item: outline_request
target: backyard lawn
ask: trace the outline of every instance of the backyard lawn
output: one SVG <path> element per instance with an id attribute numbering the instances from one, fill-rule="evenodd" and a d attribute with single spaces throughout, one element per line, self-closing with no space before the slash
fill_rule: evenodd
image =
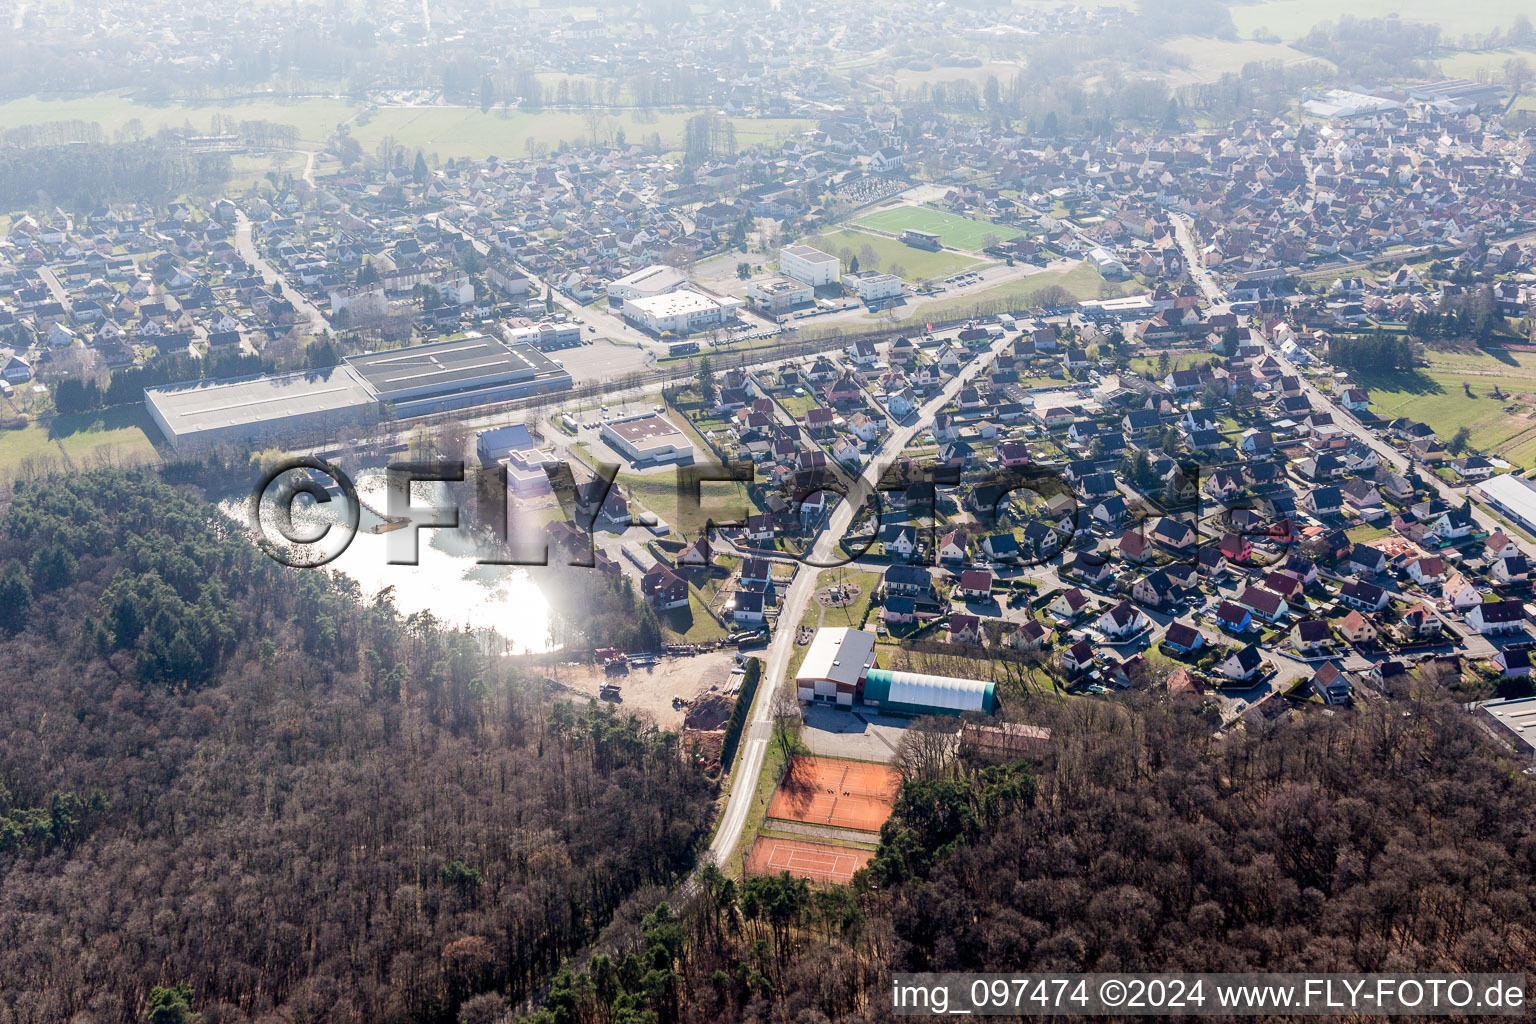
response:
<path id="1" fill-rule="evenodd" d="M 1355 376 L 1370 393 L 1372 412 L 1384 418 L 1406 416 L 1423 421 L 1436 431 L 1443 441 L 1448 441 L 1462 425 L 1469 428 L 1472 447 L 1528 468 L 1536 461 L 1536 354 L 1495 351 L 1432 351 L 1428 353 L 1430 365 L 1412 371 L 1355 372 Z M 1502 399 L 1489 395 L 1496 386 L 1505 395 Z"/>
<path id="2" fill-rule="evenodd" d="M 908 229 L 939 233 L 943 245 L 977 252 L 990 244 L 1007 240 L 1024 233 L 1017 228 L 985 222 L 923 206 L 908 206 L 904 205 L 876 211 L 859 218 L 855 224 L 897 234 Z"/>

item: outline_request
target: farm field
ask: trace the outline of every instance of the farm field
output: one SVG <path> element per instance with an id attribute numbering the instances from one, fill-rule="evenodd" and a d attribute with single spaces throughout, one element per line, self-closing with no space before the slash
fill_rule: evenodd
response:
<path id="1" fill-rule="evenodd" d="M 855 224 L 898 234 L 904 230 L 911 229 L 939 233 L 944 245 L 970 251 L 979 251 L 989 244 L 991 238 L 1002 241 L 1021 235 L 1022 231 L 1016 228 L 976 220 L 927 207 L 899 206 L 873 212 L 857 219 Z"/>
<path id="2" fill-rule="evenodd" d="M 1449 52 L 1434 61 L 1446 77 L 1477 80 L 1480 74 L 1491 72 L 1497 82 L 1506 61 L 1517 58 L 1523 58 L 1531 65 L 1536 66 L 1536 47 L 1504 47 L 1490 50 Z"/>
<path id="3" fill-rule="evenodd" d="M 1527 468 L 1536 463 L 1536 353 L 1429 351 L 1430 366 L 1410 372 L 1355 373 L 1360 383 L 1370 391 L 1372 412 L 1381 417 L 1411 416 L 1431 426 L 1445 442 L 1462 426 L 1468 427 L 1472 447 Z M 1501 399 L 1490 396 L 1496 385 L 1506 397 Z"/>
<path id="4" fill-rule="evenodd" d="M 1445 37 L 1454 39 L 1465 33 L 1483 33 L 1495 28 L 1508 29 L 1517 10 L 1504 0 L 1472 0 L 1454 5 L 1435 0 L 1354 0 L 1346 10 L 1335 0 L 1263 0 L 1257 3 L 1231 6 L 1230 14 L 1239 35 L 1250 36 L 1257 30 L 1266 29 L 1289 41 L 1305 35 L 1313 26 L 1326 21 L 1335 21 L 1345 12 L 1357 18 L 1378 18 L 1396 15 L 1402 19 L 1432 23 L 1441 26 Z"/>
<path id="5" fill-rule="evenodd" d="M 483 114 L 478 108 L 425 106 L 421 107 L 379 107 L 364 122 L 353 127 L 352 134 L 369 152 L 388 136 L 408 149 L 419 149 L 443 159 L 465 157 L 480 159 L 492 155 L 523 157 L 530 140 L 555 148 L 562 142 L 590 144 L 592 129 L 583 113 L 551 111 L 532 113 L 499 109 Z M 649 114 L 624 110 L 603 115 L 598 126 L 599 138 L 606 138 L 613 130 L 622 129 L 627 139 L 635 143 L 654 133 L 659 135 L 664 149 L 680 146 L 690 112 L 682 111 Z M 732 118 L 739 148 L 784 138 L 813 126 L 811 120 L 792 118 L 772 119 Z"/>
<path id="6" fill-rule="evenodd" d="M 144 135 L 151 135 L 164 127 L 179 128 L 189 121 L 198 129 L 208 131 L 214 114 L 245 120 L 262 120 L 295 126 L 305 142 L 322 142 L 338 125 L 353 116 L 357 106 L 341 99 L 263 100 L 220 100 L 197 102 L 142 103 L 117 92 L 104 92 L 65 98 L 28 97 L 0 103 L 0 132 L 23 125 L 75 120 L 99 123 L 107 139 L 136 119 Z"/>
<path id="7" fill-rule="evenodd" d="M 350 121 L 365 108 L 343 99 L 173 101 L 165 103 L 143 103 L 116 91 L 61 98 L 29 97 L 0 103 L 0 132 L 25 125 L 75 120 L 99 124 L 107 140 L 135 120 L 146 137 L 165 127 L 180 128 L 189 122 L 202 132 L 210 129 L 213 115 L 294 125 L 304 145 L 322 144 L 341 123 Z M 501 109 L 482 114 L 478 108 L 441 106 L 384 106 L 375 108 L 352 125 L 352 135 L 370 152 L 386 137 L 407 148 L 449 157 L 524 156 L 529 139 L 554 147 L 563 141 L 590 140 L 591 129 L 584 114 L 558 111 L 531 113 Z M 673 111 L 648 114 L 627 109 L 604 114 L 598 129 L 601 136 L 621 127 L 630 141 L 638 141 L 653 133 L 659 134 L 664 147 L 680 146 L 686 121 L 695 112 Z M 732 118 L 739 148 L 784 138 L 811 127 L 814 122 L 803 118 Z M 240 165 L 241 178 L 255 168 Z"/>
<path id="8" fill-rule="evenodd" d="M 1287 63 L 1308 60 L 1318 60 L 1331 66 L 1326 59 L 1312 56 L 1283 43 L 1269 43 L 1252 40 L 1222 40 L 1199 36 L 1182 36 L 1163 43 L 1163 48 L 1186 59 L 1188 66 L 1171 68 L 1164 76 L 1174 85 L 1213 81 L 1226 73 L 1239 73 L 1248 63 L 1278 61 Z"/>
<path id="9" fill-rule="evenodd" d="M 978 260 L 948 251 L 933 252 L 908 246 L 892 238 L 853 229 L 846 228 L 806 239 L 805 243 L 843 257 L 846 270 L 849 255 L 858 255 L 861 270 L 875 269 L 913 281 L 945 277 L 978 264 Z M 875 255 L 874 263 L 869 262 L 867 249 Z"/>

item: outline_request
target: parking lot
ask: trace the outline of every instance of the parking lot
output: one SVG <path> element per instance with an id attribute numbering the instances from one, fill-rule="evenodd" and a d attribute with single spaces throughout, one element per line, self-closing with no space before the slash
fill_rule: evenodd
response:
<path id="1" fill-rule="evenodd" d="M 849 758 L 854 760 L 889 762 L 893 760 L 897 745 L 908 723 L 907 719 L 874 714 L 863 710 L 851 711 L 820 704 L 811 704 L 803 708 L 804 727 L 800 738 L 810 752 L 819 756 Z"/>

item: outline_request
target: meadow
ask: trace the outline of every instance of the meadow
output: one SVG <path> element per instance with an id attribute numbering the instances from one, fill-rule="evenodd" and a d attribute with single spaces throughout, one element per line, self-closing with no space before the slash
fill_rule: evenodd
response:
<path id="1" fill-rule="evenodd" d="M 1432 351 L 1428 353 L 1430 365 L 1413 371 L 1355 372 L 1354 376 L 1371 394 L 1371 410 L 1380 417 L 1408 416 L 1428 424 L 1446 442 L 1464 425 L 1470 432 L 1469 443 L 1476 449 L 1527 468 L 1536 463 L 1536 354 L 1498 351 Z M 1505 395 L 1502 399 L 1490 395 L 1496 386 Z"/>
<path id="2" fill-rule="evenodd" d="M 1050 270 L 1032 274 L 964 295 L 925 303 L 918 308 L 918 315 L 930 321 L 969 315 L 979 310 L 984 313 L 995 312 L 1000 309 L 1021 309 L 1037 303 L 1037 298 L 1042 291 L 1053 286 L 1061 286 L 1077 301 L 1096 298 L 1107 281 L 1088 263 L 1080 263 L 1068 271 Z M 1119 282 L 1120 294 L 1131 294 L 1143 290 L 1132 282 Z"/>
<path id="3" fill-rule="evenodd" d="M 419 149 L 442 158 L 524 157 L 530 139 L 556 149 L 563 141 L 576 145 L 591 141 L 592 128 L 585 113 L 560 111 L 525 112 L 499 108 L 483 114 L 478 108 L 439 106 L 385 106 L 370 108 L 339 98 L 310 98 L 295 100 L 212 100 L 205 102 L 142 103 L 123 93 L 106 92 L 63 98 L 28 97 L 0 103 L 0 132 L 24 125 L 78 120 L 98 123 L 108 140 L 136 120 L 143 135 L 190 125 L 195 131 L 208 132 L 214 115 L 292 125 L 298 130 L 301 147 L 319 146 L 344 122 L 364 149 L 371 152 L 386 136 L 410 150 Z M 597 129 L 601 139 L 621 128 L 629 141 L 638 142 L 655 132 L 667 150 L 681 145 L 687 120 L 698 111 L 648 112 L 618 109 L 603 112 Z M 786 138 L 814 125 L 806 118 L 732 118 L 739 148 Z M 240 166 L 242 180 L 263 175 L 267 166 Z"/>
<path id="4" fill-rule="evenodd" d="M 1016 228 L 984 222 L 927 207 L 911 206 L 899 206 L 875 211 L 856 220 L 855 224 L 897 234 L 908 229 L 939 233 L 943 245 L 970 251 L 978 251 L 995 241 L 1005 241 L 1024 233 Z"/>
<path id="5" fill-rule="evenodd" d="M 1353 0 L 1346 8 L 1335 0 L 1262 0 L 1256 3 L 1232 5 L 1229 12 L 1240 35 L 1251 36 L 1256 30 L 1265 29 L 1287 40 L 1303 37 L 1315 24 L 1337 20 L 1343 13 L 1359 18 L 1383 18 L 1394 14 L 1402 19 L 1438 24 L 1447 38 L 1457 38 L 1466 33 L 1483 33 L 1493 29 L 1508 29 L 1519 8 L 1505 0 L 1470 0 L 1451 5 L 1440 0 Z"/>
<path id="6" fill-rule="evenodd" d="M 913 282 L 944 277 L 978 264 L 977 260 L 949 251 L 932 252 L 912 247 L 888 237 L 852 229 L 844 229 L 808 238 L 806 243 L 829 253 L 843 256 L 846 268 L 848 252 L 858 256 L 861 270 L 880 270 Z M 874 253 L 874 262 L 869 261 L 866 248 Z"/>

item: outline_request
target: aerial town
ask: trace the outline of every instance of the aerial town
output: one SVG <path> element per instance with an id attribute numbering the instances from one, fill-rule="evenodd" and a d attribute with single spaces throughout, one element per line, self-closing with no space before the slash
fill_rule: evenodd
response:
<path id="1" fill-rule="evenodd" d="M 1274 34 L 1258 5 L 1014 5 L 984 12 L 962 4 L 612 8 L 315 5 L 305 22 L 334 52 L 310 53 L 291 28 L 227 3 L 200 14 L 110 3 L 74 38 L 66 14 L 19 6 L 40 55 L 92 54 L 74 85 L 1 75 L 0 460 L 8 512 L 0 596 L 18 646 L 51 607 L 55 643 L 91 659 L 114 703 L 149 679 L 190 708 L 169 731 L 209 737 L 234 706 L 209 698 L 238 657 L 305 695 L 274 720 L 282 757 L 299 757 L 310 685 L 389 694 L 416 732 L 582 750 L 600 779 L 612 728 L 673 751 L 695 828 L 651 875 L 624 875 L 624 893 L 675 885 L 689 899 L 794 882 L 882 901 L 938 862 L 899 861 L 916 785 L 989 785 L 1010 765 L 1066 788 L 1103 715 L 1168 716 L 1198 744 L 1285 744 L 1433 712 L 1531 785 L 1536 747 L 1536 108 L 1524 58 L 1536 37 L 1513 9 L 1474 41 L 1409 17 Z M 430 935 L 432 1009 L 410 1003 L 402 962 L 378 969 L 397 995 L 334 997 L 368 1019 L 597 1021 L 607 1007 L 547 1016 L 567 958 L 614 1000 L 592 951 L 621 949 L 594 924 L 538 952 L 461 921 Z M 47 532 L 59 480 L 142 480 L 147 472 L 283 580 L 271 608 L 236 629 L 174 557 L 187 534 L 109 550 L 103 531 Z M 814 917 L 802 908 L 763 981 L 719 981 L 718 1011 L 697 994 L 647 1020 L 779 1019 Z M 315 573 L 274 556 L 261 511 L 285 473 L 290 520 L 359 502 L 340 561 Z M 184 969 L 133 983 L 139 1004 L 230 1022 L 301 1003 L 298 993 L 253 998 Z M 429 839 L 417 874 L 462 921 L 492 892 L 492 841 Z M 53 772 L 47 790 L 7 782 L 25 769 L 0 757 L 0 839 L 14 810 L 101 784 L 98 771 Z M 187 97 L 303 75 L 344 74 L 350 90 L 199 106 Z M 1050 70 L 1052 41 L 1099 39 L 1104 80 Z M 68 87 L 105 112 L 23 117 L 20 105 Z M 0 880 L 28 849 L 63 857 L 65 840 L 0 841 Z M 1026 966 L 927 954 L 877 969 Z M 79 1017 L 13 1016 L 0 980 L 0 1019 L 140 1020 L 126 1005 Z M 287 600 L 302 637 L 254 641 Z M 627 926 L 651 944 L 663 909 L 625 907 Z M 1253 48 L 1241 71 L 1209 72 L 1219 46 Z M 1162 8 L 1174 21 L 1144 53 L 1132 43 Z M 347 626 L 333 599 L 401 624 Z M 1444 53 L 1516 55 L 1476 72 Z M 230 555 L 203 577 L 250 586 Z M 178 633 L 161 589 L 203 623 Z M 515 856 L 579 862 L 532 842 Z M 458 126 L 412 139 L 432 117 Z"/>

